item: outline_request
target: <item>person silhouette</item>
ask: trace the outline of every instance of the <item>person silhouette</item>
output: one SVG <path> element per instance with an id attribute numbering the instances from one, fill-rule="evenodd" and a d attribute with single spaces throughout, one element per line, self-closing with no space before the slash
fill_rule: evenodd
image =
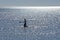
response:
<path id="1" fill-rule="evenodd" d="M 24 19 L 24 27 L 28 27 L 26 23 L 26 19 Z"/>

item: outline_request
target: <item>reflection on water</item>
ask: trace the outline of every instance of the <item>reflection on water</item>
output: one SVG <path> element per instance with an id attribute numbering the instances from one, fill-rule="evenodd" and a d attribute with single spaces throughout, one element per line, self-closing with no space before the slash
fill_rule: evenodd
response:
<path id="1" fill-rule="evenodd" d="M 58 8 L 53 10 L 51 9 L 36 9 L 38 10 L 32 9 L 10 9 L 2 8 L 4 9 L 0 8 L 0 40 L 60 40 L 60 7 L 58 10 Z M 23 27 L 24 23 L 24 18 L 26 18 L 27 24 L 28 27 L 25 28 Z"/>

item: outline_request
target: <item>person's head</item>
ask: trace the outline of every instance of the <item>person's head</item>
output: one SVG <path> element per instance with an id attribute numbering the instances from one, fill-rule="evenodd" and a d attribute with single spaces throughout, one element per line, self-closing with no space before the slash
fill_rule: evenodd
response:
<path id="1" fill-rule="evenodd" d="M 25 17 L 24 20 L 26 20 Z"/>

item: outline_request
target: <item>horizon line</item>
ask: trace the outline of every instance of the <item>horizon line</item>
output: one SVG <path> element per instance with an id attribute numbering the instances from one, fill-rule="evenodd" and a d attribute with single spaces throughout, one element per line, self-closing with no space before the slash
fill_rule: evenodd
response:
<path id="1" fill-rule="evenodd" d="M 4 7 L 0 7 L 1 8 L 7 8 L 18 9 L 25 9 L 28 8 L 26 9 L 35 8 L 60 8 L 60 6 L 6 6 Z"/>

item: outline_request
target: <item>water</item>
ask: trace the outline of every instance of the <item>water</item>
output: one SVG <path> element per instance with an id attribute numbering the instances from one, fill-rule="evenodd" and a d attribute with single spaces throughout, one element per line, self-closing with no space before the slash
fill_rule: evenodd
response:
<path id="1" fill-rule="evenodd" d="M 48 8 L 50 9 L 46 8 L 44 9 L 42 8 L 36 9 L 30 8 L 32 9 L 14 9 L 10 8 L 12 9 L 8 8 L 0 8 L 0 40 L 60 40 L 60 8 Z M 24 23 L 24 18 L 26 18 L 28 27 L 26 28 L 23 27 Z M 19 24 L 19 22 L 20 22 L 20 23 Z"/>

